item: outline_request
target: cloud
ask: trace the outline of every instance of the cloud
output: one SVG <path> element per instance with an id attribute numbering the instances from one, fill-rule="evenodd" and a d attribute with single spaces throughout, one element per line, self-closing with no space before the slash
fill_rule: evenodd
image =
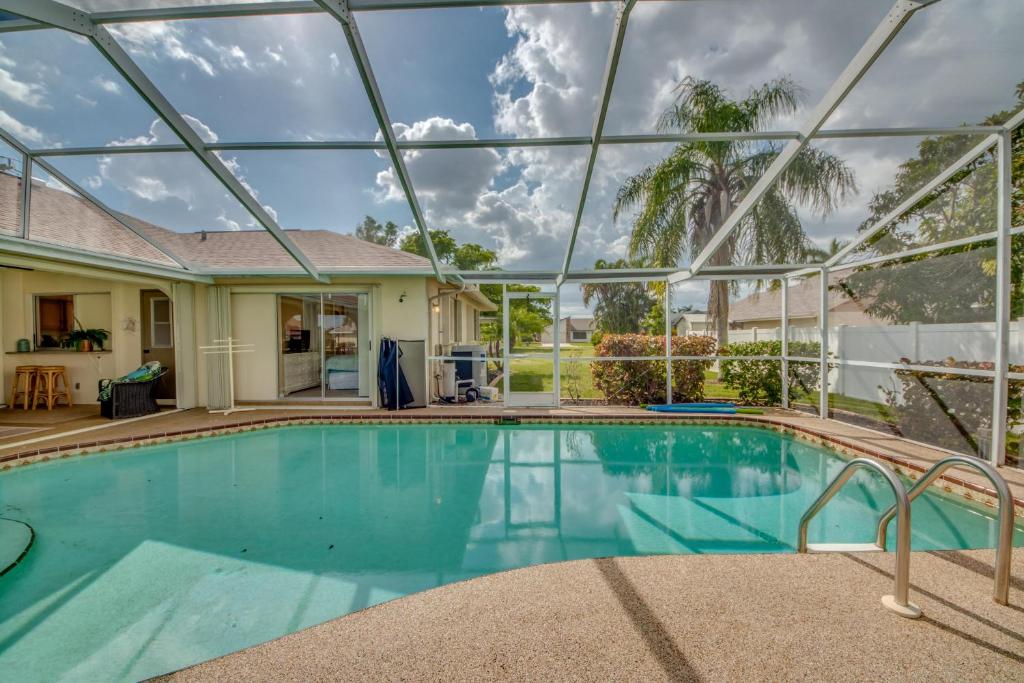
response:
<path id="1" fill-rule="evenodd" d="M 98 103 L 97 101 L 84 96 L 77 92 L 74 96 L 76 100 L 89 107 L 96 107 Z"/>
<path id="2" fill-rule="evenodd" d="M 148 133 L 128 138 L 122 138 L 108 142 L 108 146 L 114 147 L 123 146 L 146 146 L 160 144 L 181 144 L 181 140 L 176 136 L 162 119 L 154 119 L 150 125 Z M 182 114 L 182 118 L 188 123 L 204 142 L 211 143 L 217 142 L 219 138 L 214 131 L 197 118 L 187 114 Z"/>
<path id="3" fill-rule="evenodd" d="M 239 45 L 221 45 L 213 41 L 208 37 L 204 37 L 201 42 L 217 56 L 220 66 L 228 70 L 241 69 L 251 70 L 252 66 L 246 53 Z"/>
<path id="4" fill-rule="evenodd" d="M 104 78 L 101 76 L 97 76 L 92 79 L 92 83 L 102 90 L 110 94 L 120 94 L 121 88 L 119 84 L 112 80 Z"/>
<path id="5" fill-rule="evenodd" d="M 45 89 L 37 84 L 21 81 L 6 69 L 0 67 L 0 91 L 10 99 L 21 104 L 37 108 L 45 106 Z"/>
<path id="6" fill-rule="evenodd" d="M 152 153 L 102 156 L 91 163 L 84 159 L 66 171 L 109 204 L 126 213 L 171 229 L 191 231 L 202 229 L 224 229 L 235 230 L 258 227 L 250 215 L 191 153 Z M 146 133 L 109 142 L 110 146 L 137 145 L 146 146 L 180 142 L 163 121 L 153 120 Z M 203 122 L 189 115 L 184 115 L 189 124 L 206 140 L 214 141 L 218 138 Z M 230 156 L 221 158 L 233 173 L 237 174 L 244 186 L 249 187 L 236 160 Z"/>
<path id="7" fill-rule="evenodd" d="M 42 145 L 46 142 L 46 137 L 39 129 L 21 122 L 3 110 L 0 110 L 0 128 L 2 128 L 10 133 L 21 142 L 32 145 Z"/>
<path id="8" fill-rule="evenodd" d="M 186 46 L 184 39 L 184 29 L 172 22 L 140 22 L 120 24 L 110 27 L 111 31 L 126 48 L 130 52 L 137 55 L 144 56 L 156 51 L 173 60 L 190 62 L 201 72 L 209 76 L 214 76 L 216 72 L 210 61 L 198 53 L 190 46 Z"/>

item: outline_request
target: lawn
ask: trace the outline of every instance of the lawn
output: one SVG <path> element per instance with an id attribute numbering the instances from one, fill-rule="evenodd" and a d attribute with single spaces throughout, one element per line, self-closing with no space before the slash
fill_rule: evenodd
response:
<path id="1" fill-rule="evenodd" d="M 561 346 L 561 393 L 563 400 L 577 397 L 587 399 L 603 399 L 603 394 L 594 386 L 589 362 L 571 363 L 567 359 L 596 356 L 594 348 L 591 344 L 574 344 Z M 553 390 L 553 358 L 528 358 L 512 360 L 512 390 L 523 392 L 549 392 Z M 829 404 L 832 409 L 848 412 L 883 422 L 894 423 L 891 409 L 883 404 L 836 394 L 829 394 Z M 719 382 L 719 375 L 713 368 L 704 371 L 704 395 L 707 400 L 738 401 L 738 391 Z M 817 408 L 818 396 L 816 392 L 803 392 L 796 389 L 791 392 L 791 403 L 807 405 Z M 532 353 L 552 355 L 554 349 L 538 344 L 525 344 L 514 349 L 514 353 Z M 503 381 L 499 380 L 495 386 L 503 390 Z"/>

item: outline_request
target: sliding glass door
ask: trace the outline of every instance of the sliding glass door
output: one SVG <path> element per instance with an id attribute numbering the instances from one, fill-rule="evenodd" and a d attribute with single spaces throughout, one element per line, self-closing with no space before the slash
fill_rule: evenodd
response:
<path id="1" fill-rule="evenodd" d="M 364 293 L 313 293 L 309 294 L 282 294 L 278 296 L 278 314 L 281 338 L 279 373 L 279 397 L 285 399 L 362 399 L 370 396 L 369 357 L 370 348 L 368 295 Z"/>

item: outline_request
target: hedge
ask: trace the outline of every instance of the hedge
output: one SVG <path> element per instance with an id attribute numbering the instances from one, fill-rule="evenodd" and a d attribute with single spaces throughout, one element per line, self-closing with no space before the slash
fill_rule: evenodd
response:
<path id="1" fill-rule="evenodd" d="M 664 403 L 666 396 L 666 363 L 658 360 L 640 360 L 636 361 L 596 361 L 591 364 L 594 386 L 602 392 L 609 403 L 624 405 Z M 635 334 L 605 334 L 595 349 L 596 355 L 604 357 L 663 356 L 665 351 L 664 337 Z M 704 371 L 712 365 L 712 360 L 672 360 L 673 384 L 673 402 L 700 401 L 704 396 Z M 690 335 L 672 337 L 672 355 L 709 356 L 715 353 L 716 342 L 712 337 Z"/>
<path id="2" fill-rule="evenodd" d="M 772 405 L 781 403 L 782 390 L 781 361 L 772 359 L 720 361 L 720 380 L 726 386 L 737 391 L 739 402 L 762 405 Z M 790 361 L 789 366 L 789 382 L 791 391 L 808 393 L 817 389 L 820 382 L 820 362 L 796 362 Z M 724 356 L 782 356 L 782 340 L 766 340 L 751 342 L 739 342 L 723 346 L 718 353 Z M 820 344 L 816 342 L 800 342 L 790 341 L 789 346 L 789 356 L 816 358 L 820 352 Z"/>
<path id="3" fill-rule="evenodd" d="M 900 383 L 899 389 L 881 388 L 886 397 L 886 402 L 893 410 L 899 435 L 960 452 L 982 454 L 987 451 L 987 440 L 992 421 L 993 380 L 989 377 L 963 375 L 943 372 L 942 368 L 994 369 L 994 363 L 961 361 L 949 358 L 942 361 L 928 361 L 912 363 L 919 366 L 933 366 L 935 370 L 898 369 L 894 371 Z M 1022 396 L 1024 381 L 1011 379 L 1008 404 L 1008 427 L 1022 423 Z M 1024 366 L 1010 366 L 1010 372 L 1024 372 Z M 910 358 L 901 358 L 900 363 L 911 364 Z"/>

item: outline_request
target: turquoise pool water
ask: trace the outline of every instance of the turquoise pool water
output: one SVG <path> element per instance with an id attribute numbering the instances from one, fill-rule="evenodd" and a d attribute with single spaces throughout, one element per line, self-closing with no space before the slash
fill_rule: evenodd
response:
<path id="1" fill-rule="evenodd" d="M 827 450 L 765 429 L 705 426 L 621 426 L 342 425 L 280 428 L 43 464 L 0 474 L 0 516 L 24 520 L 37 530 L 35 545 L 20 565 L 0 579 L 0 670 L 5 680 L 138 680 L 230 652 L 396 597 L 483 574 L 539 563 L 600 556 L 663 553 L 792 552 L 799 517 L 844 462 Z M 995 542 L 993 519 L 951 498 L 928 493 L 913 504 L 914 549 L 986 547 Z M 892 502 L 891 492 L 862 472 L 811 525 L 811 541 L 872 541 L 878 511 Z"/>

